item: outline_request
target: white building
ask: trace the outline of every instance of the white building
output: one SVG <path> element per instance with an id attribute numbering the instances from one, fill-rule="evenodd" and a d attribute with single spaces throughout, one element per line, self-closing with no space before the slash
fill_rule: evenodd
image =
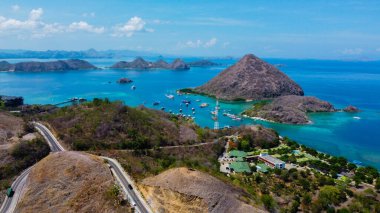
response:
<path id="1" fill-rule="evenodd" d="M 267 165 L 272 168 L 276 168 L 283 169 L 285 168 L 285 162 L 282 161 L 274 157 L 273 157 L 266 153 L 261 153 L 258 157 L 258 159 L 262 161 Z"/>

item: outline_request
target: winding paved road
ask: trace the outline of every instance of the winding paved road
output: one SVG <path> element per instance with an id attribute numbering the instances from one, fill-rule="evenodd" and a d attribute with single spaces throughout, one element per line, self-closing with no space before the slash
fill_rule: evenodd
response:
<path id="1" fill-rule="evenodd" d="M 21 193 L 25 185 L 26 180 L 29 174 L 31 169 L 34 166 L 31 166 L 23 172 L 22 172 L 20 176 L 16 178 L 16 179 L 11 186 L 15 193 L 12 197 L 6 197 L 0 209 L 0 213 L 10 213 L 14 212 L 15 209 L 19 199 Z M 43 125 L 39 123 L 35 122 L 32 123 L 35 127 L 43 136 L 48 143 L 52 152 L 54 152 L 65 151 L 65 150 L 58 142 L 52 133 Z"/>
<path id="2" fill-rule="evenodd" d="M 135 190 L 136 187 L 132 180 L 124 171 L 122 167 L 116 160 L 111 158 L 103 157 L 103 158 L 107 160 L 108 164 L 111 166 L 111 170 L 120 184 L 121 184 L 123 190 L 128 196 L 132 201 L 132 205 L 135 204 L 135 207 L 139 213 L 148 213 L 152 212 L 149 207 L 146 203 L 145 201 L 137 190 Z"/>
<path id="3" fill-rule="evenodd" d="M 103 157 L 108 162 L 111 167 L 111 170 L 122 187 L 122 188 L 125 193 L 132 201 L 132 205 L 135 204 L 136 212 L 146 213 L 150 213 L 152 212 L 147 204 L 140 194 L 136 189 L 135 191 L 135 186 L 132 180 L 124 171 L 120 164 L 116 160 L 111 158 Z M 27 169 L 16 179 L 12 185 L 12 188 L 15 192 L 13 197 L 6 197 L 0 209 L 0 213 L 13 213 L 16 207 L 18 200 L 23 189 L 27 178 L 33 165 Z M 56 152 L 65 151 L 65 150 L 48 128 L 40 123 L 34 121 L 33 124 L 37 130 L 41 133 L 50 146 L 52 152 Z M 132 189 L 130 187 L 131 185 Z"/>

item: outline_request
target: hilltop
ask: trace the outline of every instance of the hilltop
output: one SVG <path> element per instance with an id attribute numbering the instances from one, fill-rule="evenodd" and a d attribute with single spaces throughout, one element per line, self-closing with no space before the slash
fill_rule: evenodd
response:
<path id="1" fill-rule="evenodd" d="M 249 196 L 242 190 L 225 183 L 218 179 L 202 172 L 181 167 L 179 168 L 170 169 L 156 176 L 143 179 L 141 188 L 144 195 L 147 199 L 151 201 L 151 206 L 155 209 L 164 210 L 168 212 L 237 212 L 265 212 L 265 211 L 251 205 L 247 202 L 243 202 L 241 198 L 243 196 Z"/>
<path id="2" fill-rule="evenodd" d="M 30 72 L 53 71 L 58 71 L 75 70 L 96 69 L 98 68 L 84 60 L 74 59 L 71 59 L 67 60 L 50 61 L 46 62 L 37 62 L 33 61 L 29 62 L 21 62 L 13 64 L 11 64 L 5 61 L 1 61 L 0 64 L 0 71 L 21 71 Z"/>
<path id="3" fill-rule="evenodd" d="M 92 155 L 75 152 L 59 152 L 51 154 L 36 164 L 31 171 L 28 177 L 22 196 L 16 209 L 16 212 L 44 212 L 48 211 L 61 212 L 124 212 L 130 210 L 125 206 L 121 206 L 114 201 L 120 200 L 117 195 L 112 193 L 114 186 L 113 177 L 110 170 L 101 158 Z"/>
<path id="4" fill-rule="evenodd" d="M 301 87 L 282 72 L 275 67 L 269 64 L 252 54 L 247 54 L 239 62 L 223 71 L 215 77 L 205 84 L 194 89 L 194 92 L 207 95 L 226 100 L 257 100 L 273 98 L 285 95 L 305 95 Z"/>

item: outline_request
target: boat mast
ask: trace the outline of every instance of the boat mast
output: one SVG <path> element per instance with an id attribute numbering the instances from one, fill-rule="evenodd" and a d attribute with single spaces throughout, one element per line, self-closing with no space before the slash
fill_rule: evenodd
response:
<path id="1" fill-rule="evenodd" d="M 215 109 L 214 113 L 215 111 L 214 118 L 214 130 L 218 130 L 219 128 L 218 114 L 219 108 L 219 103 L 217 98 L 216 103 Z"/>

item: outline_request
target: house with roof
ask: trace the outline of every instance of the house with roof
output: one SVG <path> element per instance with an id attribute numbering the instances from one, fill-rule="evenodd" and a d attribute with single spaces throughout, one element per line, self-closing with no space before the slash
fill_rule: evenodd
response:
<path id="1" fill-rule="evenodd" d="M 272 168 L 284 169 L 285 167 L 285 162 L 270 155 L 266 153 L 262 153 L 258 156 L 258 160 L 262 161 L 263 163 Z"/>

